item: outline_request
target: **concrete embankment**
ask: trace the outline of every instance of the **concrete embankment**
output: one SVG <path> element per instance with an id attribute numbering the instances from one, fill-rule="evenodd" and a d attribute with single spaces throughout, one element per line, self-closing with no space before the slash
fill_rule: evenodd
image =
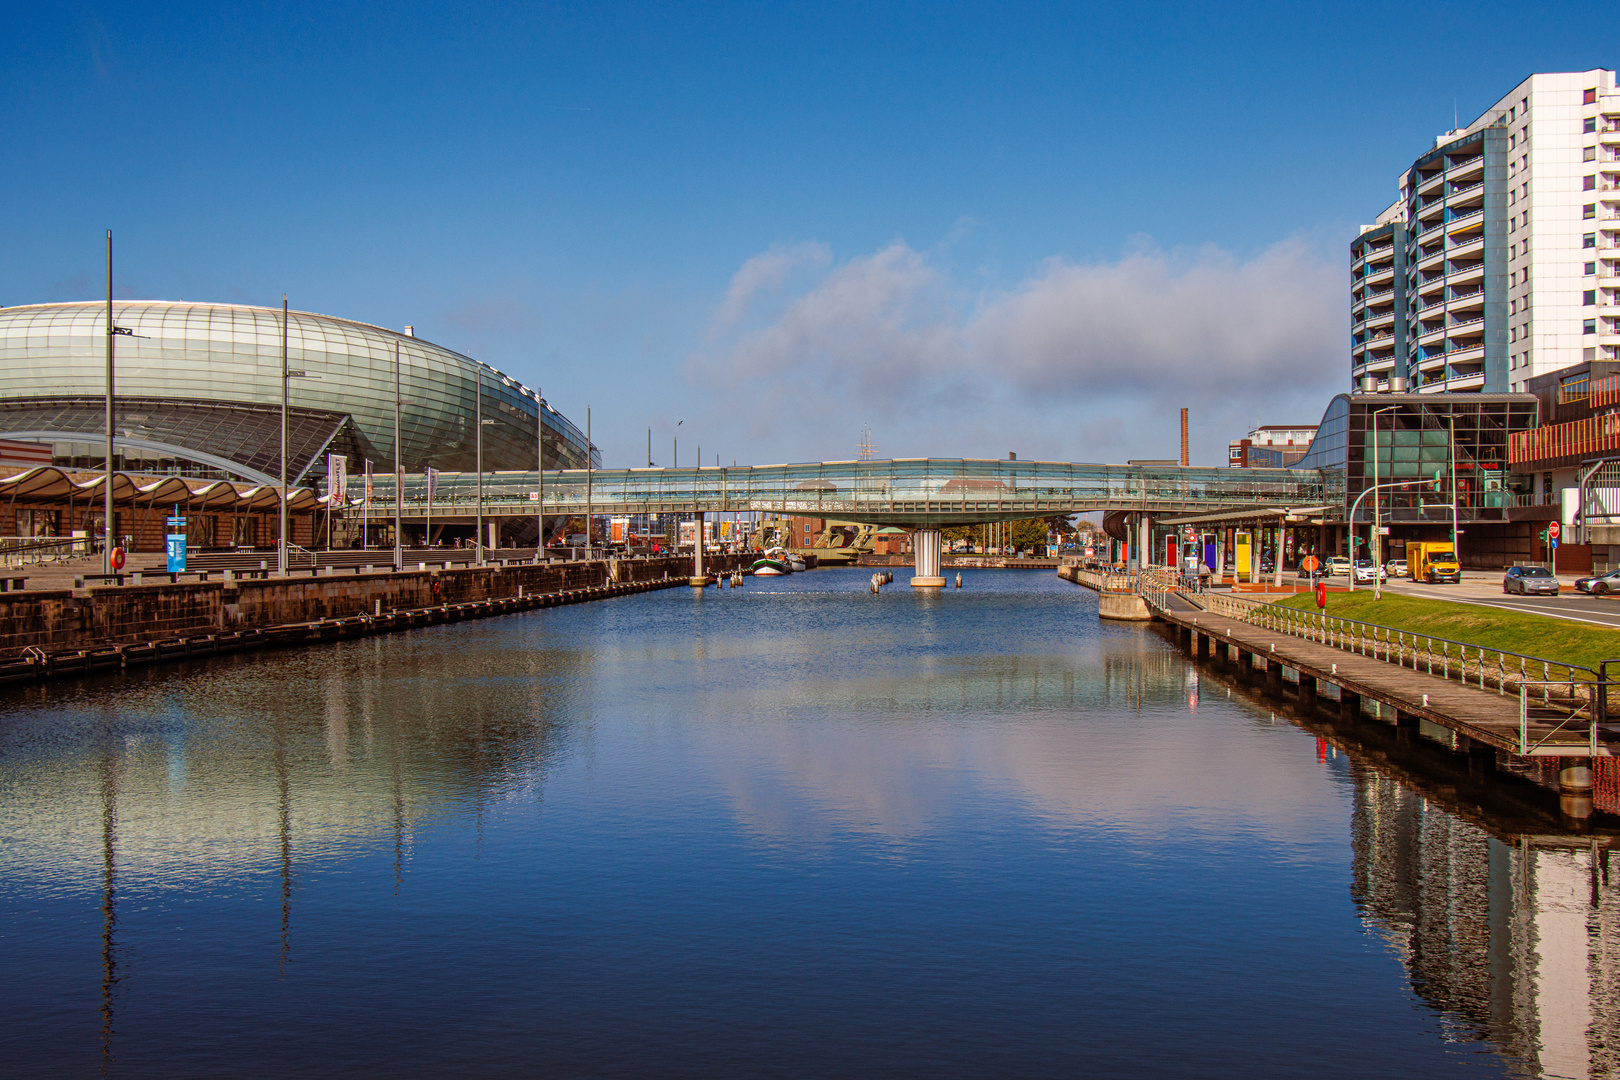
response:
<path id="1" fill-rule="evenodd" d="M 1094 590 L 1099 593 L 1099 618 L 1117 621 L 1151 621 L 1152 614 L 1144 600 L 1132 589 L 1129 577 L 1069 565 L 1058 568 L 1058 575 L 1066 580 Z"/>
<path id="2" fill-rule="evenodd" d="M 1010 556 L 948 554 L 942 555 L 941 564 L 942 568 L 1051 569 L 1059 566 L 1059 560 L 1051 558 L 1025 558 Z M 910 555 L 875 555 L 867 554 L 860 557 L 857 564 L 863 567 L 910 567 L 914 565 L 914 557 Z"/>
<path id="3" fill-rule="evenodd" d="M 105 585 L 78 589 L 0 593 L 0 677 L 26 678 L 72 666 L 124 665 L 130 656 L 151 659 L 253 644 L 288 643 L 387 630 L 624 594 L 689 583 L 690 559 L 666 558 L 474 567 L 371 573 L 336 573 L 181 583 Z M 742 567 L 741 556 L 714 556 L 705 561 L 710 572 L 725 574 Z"/>

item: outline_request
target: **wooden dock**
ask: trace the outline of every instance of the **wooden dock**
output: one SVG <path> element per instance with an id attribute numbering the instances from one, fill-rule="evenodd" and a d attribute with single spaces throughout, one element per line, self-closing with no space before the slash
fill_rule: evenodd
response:
<path id="1" fill-rule="evenodd" d="M 1572 721 L 1565 710 L 1534 708 L 1523 713 L 1519 693 L 1507 688 L 1483 689 L 1376 658 L 1273 630 L 1198 607 L 1186 598 L 1171 592 L 1152 605 L 1155 617 L 1175 627 L 1180 641 L 1199 657 L 1215 657 L 1235 663 L 1243 676 L 1264 678 L 1271 689 L 1281 691 L 1287 670 L 1295 673 L 1302 703 L 1312 703 L 1326 687 L 1336 687 L 1341 715 L 1350 720 L 1361 716 L 1364 702 L 1379 702 L 1379 713 L 1399 727 L 1418 727 L 1424 721 L 1448 732 L 1451 748 L 1459 752 L 1494 755 L 1498 749 L 1517 756 L 1579 758 L 1620 756 L 1620 727 L 1579 717 Z"/>

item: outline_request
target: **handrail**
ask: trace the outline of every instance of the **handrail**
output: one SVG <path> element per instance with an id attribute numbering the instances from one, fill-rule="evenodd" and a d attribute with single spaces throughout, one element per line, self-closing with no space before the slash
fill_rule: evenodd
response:
<path id="1" fill-rule="evenodd" d="M 1606 722 L 1605 674 L 1579 665 L 1376 624 L 1283 607 L 1268 601 L 1211 592 L 1202 597 L 1206 611 L 1242 622 L 1433 675 L 1449 681 L 1455 666 L 1457 681 L 1483 690 L 1493 685 L 1504 696 L 1510 688 L 1541 687 L 1541 709 L 1551 709 L 1555 703 L 1576 715 L 1582 707 L 1595 712 L 1593 723 Z M 1146 572 L 1138 578 L 1138 594 L 1161 612 L 1169 611 L 1168 594 L 1176 590 Z M 1541 667 L 1538 679 L 1531 665 Z M 1555 697 L 1554 688 L 1564 688 Z"/>
<path id="2" fill-rule="evenodd" d="M 1418 670 L 1450 680 L 1455 666 L 1458 681 L 1484 690 L 1493 685 L 1504 696 L 1511 687 L 1543 686 L 1543 708 L 1552 706 L 1552 687 L 1568 687 L 1563 699 L 1570 703 L 1592 700 L 1593 690 L 1604 682 L 1600 674 L 1590 668 L 1548 658 L 1364 622 L 1264 603 L 1232 617 L 1278 632 Z M 1531 666 L 1540 666 L 1539 679 Z"/>

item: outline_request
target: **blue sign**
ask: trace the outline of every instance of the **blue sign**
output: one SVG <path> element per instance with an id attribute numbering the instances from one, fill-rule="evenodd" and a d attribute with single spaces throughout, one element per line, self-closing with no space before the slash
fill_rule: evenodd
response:
<path id="1" fill-rule="evenodd" d="M 166 538 L 167 562 L 167 568 L 169 572 L 178 572 L 186 570 L 187 538 L 185 534 L 169 534 Z"/>
<path id="2" fill-rule="evenodd" d="M 166 519 L 166 525 L 170 527 L 184 527 L 188 521 L 185 517 L 172 516 Z"/>

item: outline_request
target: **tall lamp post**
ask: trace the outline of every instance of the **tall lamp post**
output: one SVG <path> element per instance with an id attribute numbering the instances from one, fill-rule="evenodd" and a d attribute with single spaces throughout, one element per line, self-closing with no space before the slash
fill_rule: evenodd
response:
<path id="1" fill-rule="evenodd" d="M 114 338 L 120 334 L 132 335 L 132 331 L 117 327 L 114 322 L 113 306 L 112 233 L 109 229 L 106 234 L 106 336 L 105 455 L 103 547 L 104 557 L 104 573 L 110 575 L 115 572 L 113 565 L 114 505 L 113 487 L 114 469 Z"/>
<path id="2" fill-rule="evenodd" d="M 401 353 L 399 341 L 396 337 L 395 345 L 394 442 L 393 448 L 395 489 L 394 494 L 394 564 L 396 571 L 403 570 L 402 508 L 403 494 L 403 474 L 401 428 L 401 381 Z"/>
<path id="3" fill-rule="evenodd" d="M 543 416 L 545 405 L 541 390 L 538 386 L 534 392 L 537 405 L 537 542 L 534 560 L 537 564 L 541 561 L 545 550 L 543 500 L 544 472 L 544 456 L 543 452 L 544 434 Z"/>
<path id="4" fill-rule="evenodd" d="M 288 481 L 287 454 L 288 432 L 288 382 L 290 375 L 288 368 L 288 301 L 285 293 L 283 300 L 281 346 L 281 407 L 280 430 L 280 483 L 278 549 L 278 571 L 283 577 L 288 573 L 287 533 L 288 527 L 287 498 Z"/>
<path id="5" fill-rule="evenodd" d="M 482 418 L 482 363 L 475 360 L 477 379 L 477 396 L 475 413 L 476 423 L 476 461 L 477 483 L 475 527 L 477 533 L 476 540 L 476 555 L 477 565 L 484 566 L 485 558 L 483 531 L 483 481 L 482 458 L 482 427 L 486 424 L 493 424 L 494 420 L 486 420 Z"/>
<path id="6" fill-rule="evenodd" d="M 1375 600 L 1381 600 L 1382 560 L 1382 542 L 1380 504 L 1379 497 L 1375 493 L 1373 501 L 1373 530 L 1369 545 L 1369 552 L 1372 557 Z M 1401 406 L 1391 406 L 1376 410 L 1371 414 L 1373 422 L 1374 484 L 1378 484 L 1381 475 L 1379 467 L 1379 431 L 1377 418 L 1381 413 L 1398 411 Z M 1354 584 L 1354 569 L 1352 566 L 1351 580 L 1352 588 Z"/>

